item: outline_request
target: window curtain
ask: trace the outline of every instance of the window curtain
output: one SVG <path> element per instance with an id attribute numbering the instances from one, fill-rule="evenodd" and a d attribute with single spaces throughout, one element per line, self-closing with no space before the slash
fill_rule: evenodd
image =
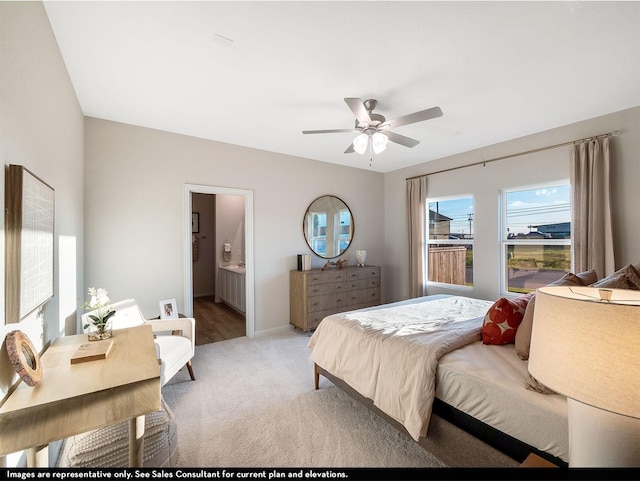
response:
<path id="1" fill-rule="evenodd" d="M 411 298 L 420 297 L 426 295 L 425 269 L 426 265 L 425 258 L 425 242 L 427 230 L 426 221 L 427 176 L 423 176 L 407 180 L 407 195 L 409 239 L 409 294 Z"/>
<path id="2" fill-rule="evenodd" d="M 573 145 L 571 152 L 570 175 L 570 180 L 572 191 L 572 228 L 573 250 L 573 267 L 576 273 L 592 269 L 601 277 L 609 275 L 615 271 L 609 183 L 610 157 L 609 137 L 602 139 L 595 139 Z"/>

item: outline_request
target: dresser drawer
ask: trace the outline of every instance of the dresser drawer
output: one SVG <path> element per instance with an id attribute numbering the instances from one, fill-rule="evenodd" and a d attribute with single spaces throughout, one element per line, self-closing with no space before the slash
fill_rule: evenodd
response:
<path id="1" fill-rule="evenodd" d="M 355 269 L 359 280 L 360 279 L 380 278 L 380 267 L 362 267 L 362 268 Z"/>
<path id="2" fill-rule="evenodd" d="M 345 282 L 330 282 L 332 283 L 325 284 L 324 287 L 324 294 L 328 294 L 344 292 L 347 290 L 347 283 Z"/>
<path id="3" fill-rule="evenodd" d="M 350 305 L 349 308 L 350 312 L 352 310 L 364 309 L 365 308 L 372 307 L 380 305 L 379 301 L 374 301 L 372 302 L 354 305 Z"/>
<path id="4" fill-rule="evenodd" d="M 348 305 L 350 307 L 355 305 L 364 304 L 379 303 L 380 297 L 380 290 L 378 287 L 371 288 L 349 291 Z"/>
<path id="5" fill-rule="evenodd" d="M 308 328 L 311 330 L 316 329 L 320 322 L 327 316 L 341 312 L 343 312 L 343 309 L 339 309 L 328 309 L 309 313 L 308 320 L 307 319 L 308 324 Z"/>
<path id="6" fill-rule="evenodd" d="M 325 283 L 325 279 L 323 275 L 325 273 L 321 272 L 316 272 L 306 275 L 306 279 L 307 285 L 316 285 Z"/>
<path id="7" fill-rule="evenodd" d="M 290 271 L 290 323 L 306 331 L 314 330 L 323 319 L 330 315 L 349 310 L 376 305 L 380 303 L 380 268 L 375 266 L 358 267 L 354 266 L 349 266 L 345 268 L 313 269 L 309 271 Z"/>
<path id="8" fill-rule="evenodd" d="M 325 293 L 325 285 L 321 283 L 317 284 L 312 284 L 308 285 L 307 290 L 307 297 L 309 297 L 321 295 Z"/>
<path id="9" fill-rule="evenodd" d="M 346 281 L 348 276 L 347 275 L 347 270 L 335 269 L 333 270 L 327 270 L 322 272 L 323 278 L 323 282 L 327 283 L 342 282 Z"/>
<path id="10" fill-rule="evenodd" d="M 316 312 L 322 310 L 339 308 L 343 308 L 347 306 L 347 298 L 346 293 L 337 293 L 332 294 L 327 294 L 316 296 L 308 297 L 308 312 Z"/>
<path id="11" fill-rule="evenodd" d="M 380 278 L 371 278 L 369 279 L 362 279 L 349 281 L 347 284 L 349 291 L 369 288 L 376 287 L 380 286 Z"/>
<path id="12" fill-rule="evenodd" d="M 307 291 L 307 296 L 309 297 L 321 295 L 328 294 L 343 292 L 347 290 L 347 282 L 331 282 L 333 283 L 320 284 L 316 284 L 308 286 Z"/>

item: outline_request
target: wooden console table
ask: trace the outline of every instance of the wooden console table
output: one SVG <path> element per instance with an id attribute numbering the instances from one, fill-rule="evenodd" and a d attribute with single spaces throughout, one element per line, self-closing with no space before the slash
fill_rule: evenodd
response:
<path id="1" fill-rule="evenodd" d="M 60 337 L 54 341 L 41 357 L 43 372 L 41 383 L 32 388 L 21 382 L 0 407 L 0 456 L 26 449 L 30 450 L 29 461 L 35 460 L 34 451 L 54 441 L 120 422 L 129 420 L 129 466 L 142 466 L 144 425 L 145 414 L 159 410 L 161 406 L 160 373 L 151 326 L 143 325 L 113 331 L 113 345 L 106 359 L 75 364 L 71 364 L 70 359 L 81 344 L 88 343 L 86 334 Z"/>

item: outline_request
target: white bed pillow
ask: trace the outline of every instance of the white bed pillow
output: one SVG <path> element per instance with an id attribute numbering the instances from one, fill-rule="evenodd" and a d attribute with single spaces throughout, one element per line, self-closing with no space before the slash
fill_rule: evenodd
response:
<path id="1" fill-rule="evenodd" d="M 535 302 L 535 295 L 532 297 L 527 305 L 522 321 L 516 332 L 515 341 L 515 349 L 518 356 L 523 360 L 528 360 L 530 348 Z"/>

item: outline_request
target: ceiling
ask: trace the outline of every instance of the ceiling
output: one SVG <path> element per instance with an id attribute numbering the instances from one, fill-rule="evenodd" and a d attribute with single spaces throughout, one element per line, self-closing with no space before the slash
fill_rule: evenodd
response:
<path id="1" fill-rule="evenodd" d="M 84 115 L 381 172 L 389 171 L 640 105 L 640 2 L 430 2 L 334 2 L 256 2 L 43 2 Z M 303 135 L 302 130 L 353 128 L 355 119 L 343 98 L 378 99 L 376 112 L 390 119 L 438 105 L 444 111 L 443 117 L 399 127 L 394 132 L 421 141 L 414 149 L 390 143 L 386 151 L 372 157 L 343 153 L 356 135 L 351 133 Z"/>

